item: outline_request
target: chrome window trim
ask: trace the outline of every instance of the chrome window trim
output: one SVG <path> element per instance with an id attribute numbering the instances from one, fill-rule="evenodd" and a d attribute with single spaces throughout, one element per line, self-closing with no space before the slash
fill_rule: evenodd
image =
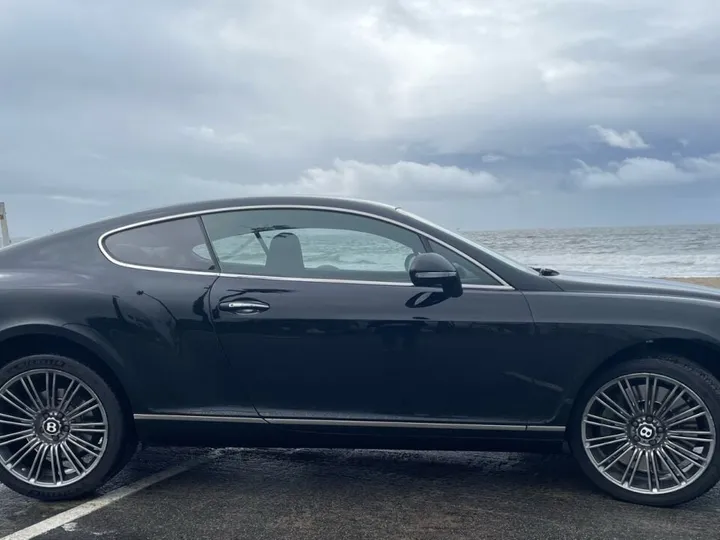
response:
<path id="1" fill-rule="evenodd" d="M 133 269 L 190 275 L 201 275 L 223 277 L 308 282 L 374 285 L 407 286 L 413 286 L 412 282 L 390 282 L 355 280 L 327 278 L 313 278 L 268 276 L 252 274 L 237 274 L 221 272 L 184 270 L 140 265 L 122 262 L 112 257 L 105 247 L 104 242 L 107 237 L 128 230 L 158 223 L 191 217 L 197 217 L 211 214 L 249 210 L 281 210 L 285 209 L 316 210 L 338 212 L 370 218 L 397 226 L 425 238 L 433 241 L 452 251 L 486 273 L 498 282 L 498 285 L 463 284 L 463 288 L 472 289 L 495 290 L 516 290 L 512 286 L 491 270 L 465 253 L 441 240 L 434 237 L 425 232 L 395 220 L 367 212 L 357 210 L 327 206 L 300 204 L 268 204 L 264 205 L 256 205 L 225 207 L 181 213 L 137 222 L 107 231 L 100 235 L 97 242 L 99 248 L 104 257 L 112 263 L 119 266 Z"/>
<path id="2" fill-rule="evenodd" d="M 565 432 L 565 426 L 542 425 L 465 423 L 447 422 L 413 421 L 391 421 L 324 419 L 274 417 L 228 416 L 169 414 L 133 414 L 134 420 L 181 421 L 244 423 L 263 423 L 275 425 L 305 425 L 328 426 L 363 427 L 417 428 L 424 429 L 452 429 L 486 431 L 498 431 Z"/>

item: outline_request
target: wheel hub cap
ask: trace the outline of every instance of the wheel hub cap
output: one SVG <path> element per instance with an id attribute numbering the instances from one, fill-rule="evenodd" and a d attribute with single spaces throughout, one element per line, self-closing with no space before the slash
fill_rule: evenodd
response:
<path id="1" fill-rule="evenodd" d="M 663 434 L 665 430 L 663 423 L 657 418 L 650 416 L 644 416 L 639 419 L 635 419 L 630 425 L 628 431 L 629 439 L 635 444 L 647 447 L 656 447 L 663 442 Z"/>
<path id="2" fill-rule="evenodd" d="M 592 463 L 604 477 L 630 491 L 647 494 L 667 493 L 680 489 L 697 480 L 708 467 L 713 456 L 716 442 L 715 422 L 707 406 L 695 392 L 675 379 L 657 374 L 639 373 L 620 377 L 604 385 L 589 401 L 583 414 L 582 438 L 586 453 Z"/>
<path id="3" fill-rule="evenodd" d="M 61 441 L 67 439 L 69 433 L 71 428 L 71 424 L 65 415 L 58 411 L 51 411 L 38 414 L 34 423 L 34 431 L 36 436 L 45 441 L 51 443 L 56 443 Z"/>
<path id="4" fill-rule="evenodd" d="M 656 431 L 654 427 L 650 424 L 642 424 L 637 431 L 641 442 L 649 443 L 654 439 L 656 435 Z"/>
<path id="5" fill-rule="evenodd" d="M 61 424 L 54 419 L 47 419 L 43 424 L 43 429 L 45 433 L 50 436 L 57 436 L 61 429 Z"/>

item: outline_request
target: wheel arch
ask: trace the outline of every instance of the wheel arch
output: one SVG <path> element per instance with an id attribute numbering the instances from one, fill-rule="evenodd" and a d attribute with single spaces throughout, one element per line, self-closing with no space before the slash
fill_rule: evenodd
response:
<path id="1" fill-rule="evenodd" d="M 22 325 L 4 329 L 0 334 L 0 368 L 18 358 L 34 354 L 56 354 L 70 357 L 86 365 L 97 372 L 107 383 L 117 396 L 125 416 L 128 420 L 128 427 L 134 431 L 133 414 L 138 405 L 133 392 L 127 383 L 127 378 L 120 374 L 122 363 L 108 347 L 102 344 L 89 327 L 74 324 L 61 326 L 43 323 Z"/>
<path id="2" fill-rule="evenodd" d="M 582 395 L 597 376 L 604 371 L 612 367 L 634 359 L 655 354 L 671 354 L 681 356 L 699 365 L 720 381 L 720 346 L 708 341 L 697 339 L 669 338 L 671 337 L 645 341 L 628 346 L 614 353 L 603 361 L 587 375 L 573 396 L 566 420 L 566 426 L 565 435 L 566 439 L 570 437 L 573 428 L 571 420 L 576 412 L 576 407 L 583 405 L 578 402 L 578 397 Z"/>

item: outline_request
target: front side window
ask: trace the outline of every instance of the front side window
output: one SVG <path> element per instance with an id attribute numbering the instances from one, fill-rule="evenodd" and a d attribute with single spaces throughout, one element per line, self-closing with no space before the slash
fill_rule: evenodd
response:
<path id="1" fill-rule="evenodd" d="M 110 235 L 104 241 L 105 250 L 116 260 L 125 263 L 156 268 L 199 271 L 210 271 L 214 269 L 206 247 L 203 233 L 197 218 L 191 217 L 140 226 Z M 205 249 L 203 254 L 201 247 Z"/>
<path id="2" fill-rule="evenodd" d="M 456 268 L 463 284 L 482 285 L 498 286 L 501 285 L 496 279 L 479 267 L 453 251 L 443 246 L 432 240 L 429 240 L 430 248 L 432 251 L 441 255 L 450 261 Z"/>
<path id="3" fill-rule="evenodd" d="M 206 215 L 202 218 L 213 248 L 223 272 L 252 275 L 409 283 L 408 264 L 414 254 L 424 251 L 420 238 L 414 233 L 392 224 L 368 217 L 328 210 L 300 209 L 250 209 Z"/>

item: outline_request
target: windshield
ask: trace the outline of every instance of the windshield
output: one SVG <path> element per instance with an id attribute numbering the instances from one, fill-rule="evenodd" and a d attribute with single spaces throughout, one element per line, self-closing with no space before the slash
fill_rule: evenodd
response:
<path id="1" fill-rule="evenodd" d="M 443 227 L 436 223 L 401 208 L 396 208 L 396 211 L 400 213 L 441 231 L 453 237 L 473 246 L 482 251 L 488 254 L 488 255 L 520 270 L 535 274 L 538 272 L 530 267 L 511 258 L 496 252 L 472 240 L 467 237 Z"/>

